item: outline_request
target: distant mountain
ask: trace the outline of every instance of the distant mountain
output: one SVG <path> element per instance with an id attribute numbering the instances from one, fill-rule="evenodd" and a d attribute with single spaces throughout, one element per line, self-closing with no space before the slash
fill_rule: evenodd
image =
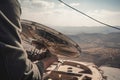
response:
<path id="1" fill-rule="evenodd" d="M 78 43 L 81 44 L 81 43 L 84 44 L 82 43 L 87 44 L 89 43 L 90 44 L 97 44 L 98 46 L 102 46 L 106 47 L 104 46 L 109 47 L 114 47 L 118 48 L 116 47 L 120 48 L 120 32 L 113 32 L 111 33 L 106 34 L 98 33 L 81 33 L 74 35 L 68 35 L 68 36 Z"/>
<path id="2" fill-rule="evenodd" d="M 81 33 L 74 35 L 68 35 L 68 37 L 69 37 L 80 45 L 82 51 L 81 55 L 78 59 L 79 61 L 83 61 L 92 62 L 99 66 L 104 65 L 108 65 L 114 67 L 120 67 L 120 53 L 119 55 L 120 51 L 120 32 L 113 32 L 111 33 L 105 33 L 107 34 L 99 33 Z"/>
<path id="3" fill-rule="evenodd" d="M 55 29 L 56 29 L 56 30 L 61 32 L 65 34 L 71 34 L 72 35 L 82 33 L 106 33 L 104 34 L 114 32 L 120 32 L 119 30 L 108 27 L 51 27 Z"/>

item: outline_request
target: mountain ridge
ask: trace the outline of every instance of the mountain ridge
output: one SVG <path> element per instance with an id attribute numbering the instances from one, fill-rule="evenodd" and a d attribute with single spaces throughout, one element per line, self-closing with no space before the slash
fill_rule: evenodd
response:
<path id="1" fill-rule="evenodd" d="M 99 66 L 106 65 L 114 67 L 120 68 L 120 57 L 119 59 L 120 55 L 119 53 L 120 51 L 120 32 L 114 32 L 105 34 L 101 33 L 81 33 L 74 35 L 68 35 L 68 37 L 69 37 L 77 43 L 78 43 L 81 48 L 82 52 L 80 57 L 76 60 L 83 61 L 92 62 Z"/>
<path id="2" fill-rule="evenodd" d="M 81 33 L 101 33 L 105 34 L 115 32 L 120 32 L 119 30 L 113 28 L 107 27 L 94 27 L 96 26 L 92 27 L 60 27 L 56 26 L 58 27 L 52 26 L 54 27 L 50 27 L 58 31 L 68 35 L 68 34 L 75 35 Z"/>

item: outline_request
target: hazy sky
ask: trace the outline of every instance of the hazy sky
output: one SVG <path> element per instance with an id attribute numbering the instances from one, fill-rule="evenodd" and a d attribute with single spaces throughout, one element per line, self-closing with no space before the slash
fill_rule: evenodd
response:
<path id="1" fill-rule="evenodd" d="M 41 23 L 45 25 L 52 26 L 68 26 L 66 27 L 73 26 L 100 26 L 102 25 L 98 23 L 75 11 L 67 7 L 61 3 L 57 0 L 20 0 L 20 1 L 22 8 L 22 14 L 21 18 L 30 20 L 35 21 Z M 77 9 L 91 16 L 96 19 L 109 24 L 111 25 L 120 26 L 120 0 L 62 0 Z"/>

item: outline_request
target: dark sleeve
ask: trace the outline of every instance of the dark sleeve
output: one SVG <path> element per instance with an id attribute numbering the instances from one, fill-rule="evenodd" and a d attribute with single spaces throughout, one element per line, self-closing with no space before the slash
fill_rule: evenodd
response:
<path id="1" fill-rule="evenodd" d="M 28 59 L 27 54 L 24 50 L 21 44 L 21 40 L 19 35 L 19 31 L 21 31 L 20 18 L 19 19 L 20 15 L 21 12 L 19 2 L 18 4 L 17 0 L 1 0 L 0 5 L 0 80 L 1 78 L 4 80 L 41 80 L 42 75 L 43 71 L 43 65 L 40 61 L 40 64 L 39 69 L 37 65 L 33 63 Z M 5 76 L 5 77 L 1 77 L 3 76 Z"/>

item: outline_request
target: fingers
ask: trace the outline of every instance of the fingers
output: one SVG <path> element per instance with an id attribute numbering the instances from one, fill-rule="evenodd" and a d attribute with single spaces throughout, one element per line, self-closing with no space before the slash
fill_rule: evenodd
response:
<path id="1" fill-rule="evenodd" d="M 58 61 L 58 59 L 55 55 L 51 55 L 51 56 L 44 58 L 46 59 L 40 60 L 42 61 L 44 65 L 44 69 L 48 68 L 52 63 L 53 65 L 53 63 Z"/>

